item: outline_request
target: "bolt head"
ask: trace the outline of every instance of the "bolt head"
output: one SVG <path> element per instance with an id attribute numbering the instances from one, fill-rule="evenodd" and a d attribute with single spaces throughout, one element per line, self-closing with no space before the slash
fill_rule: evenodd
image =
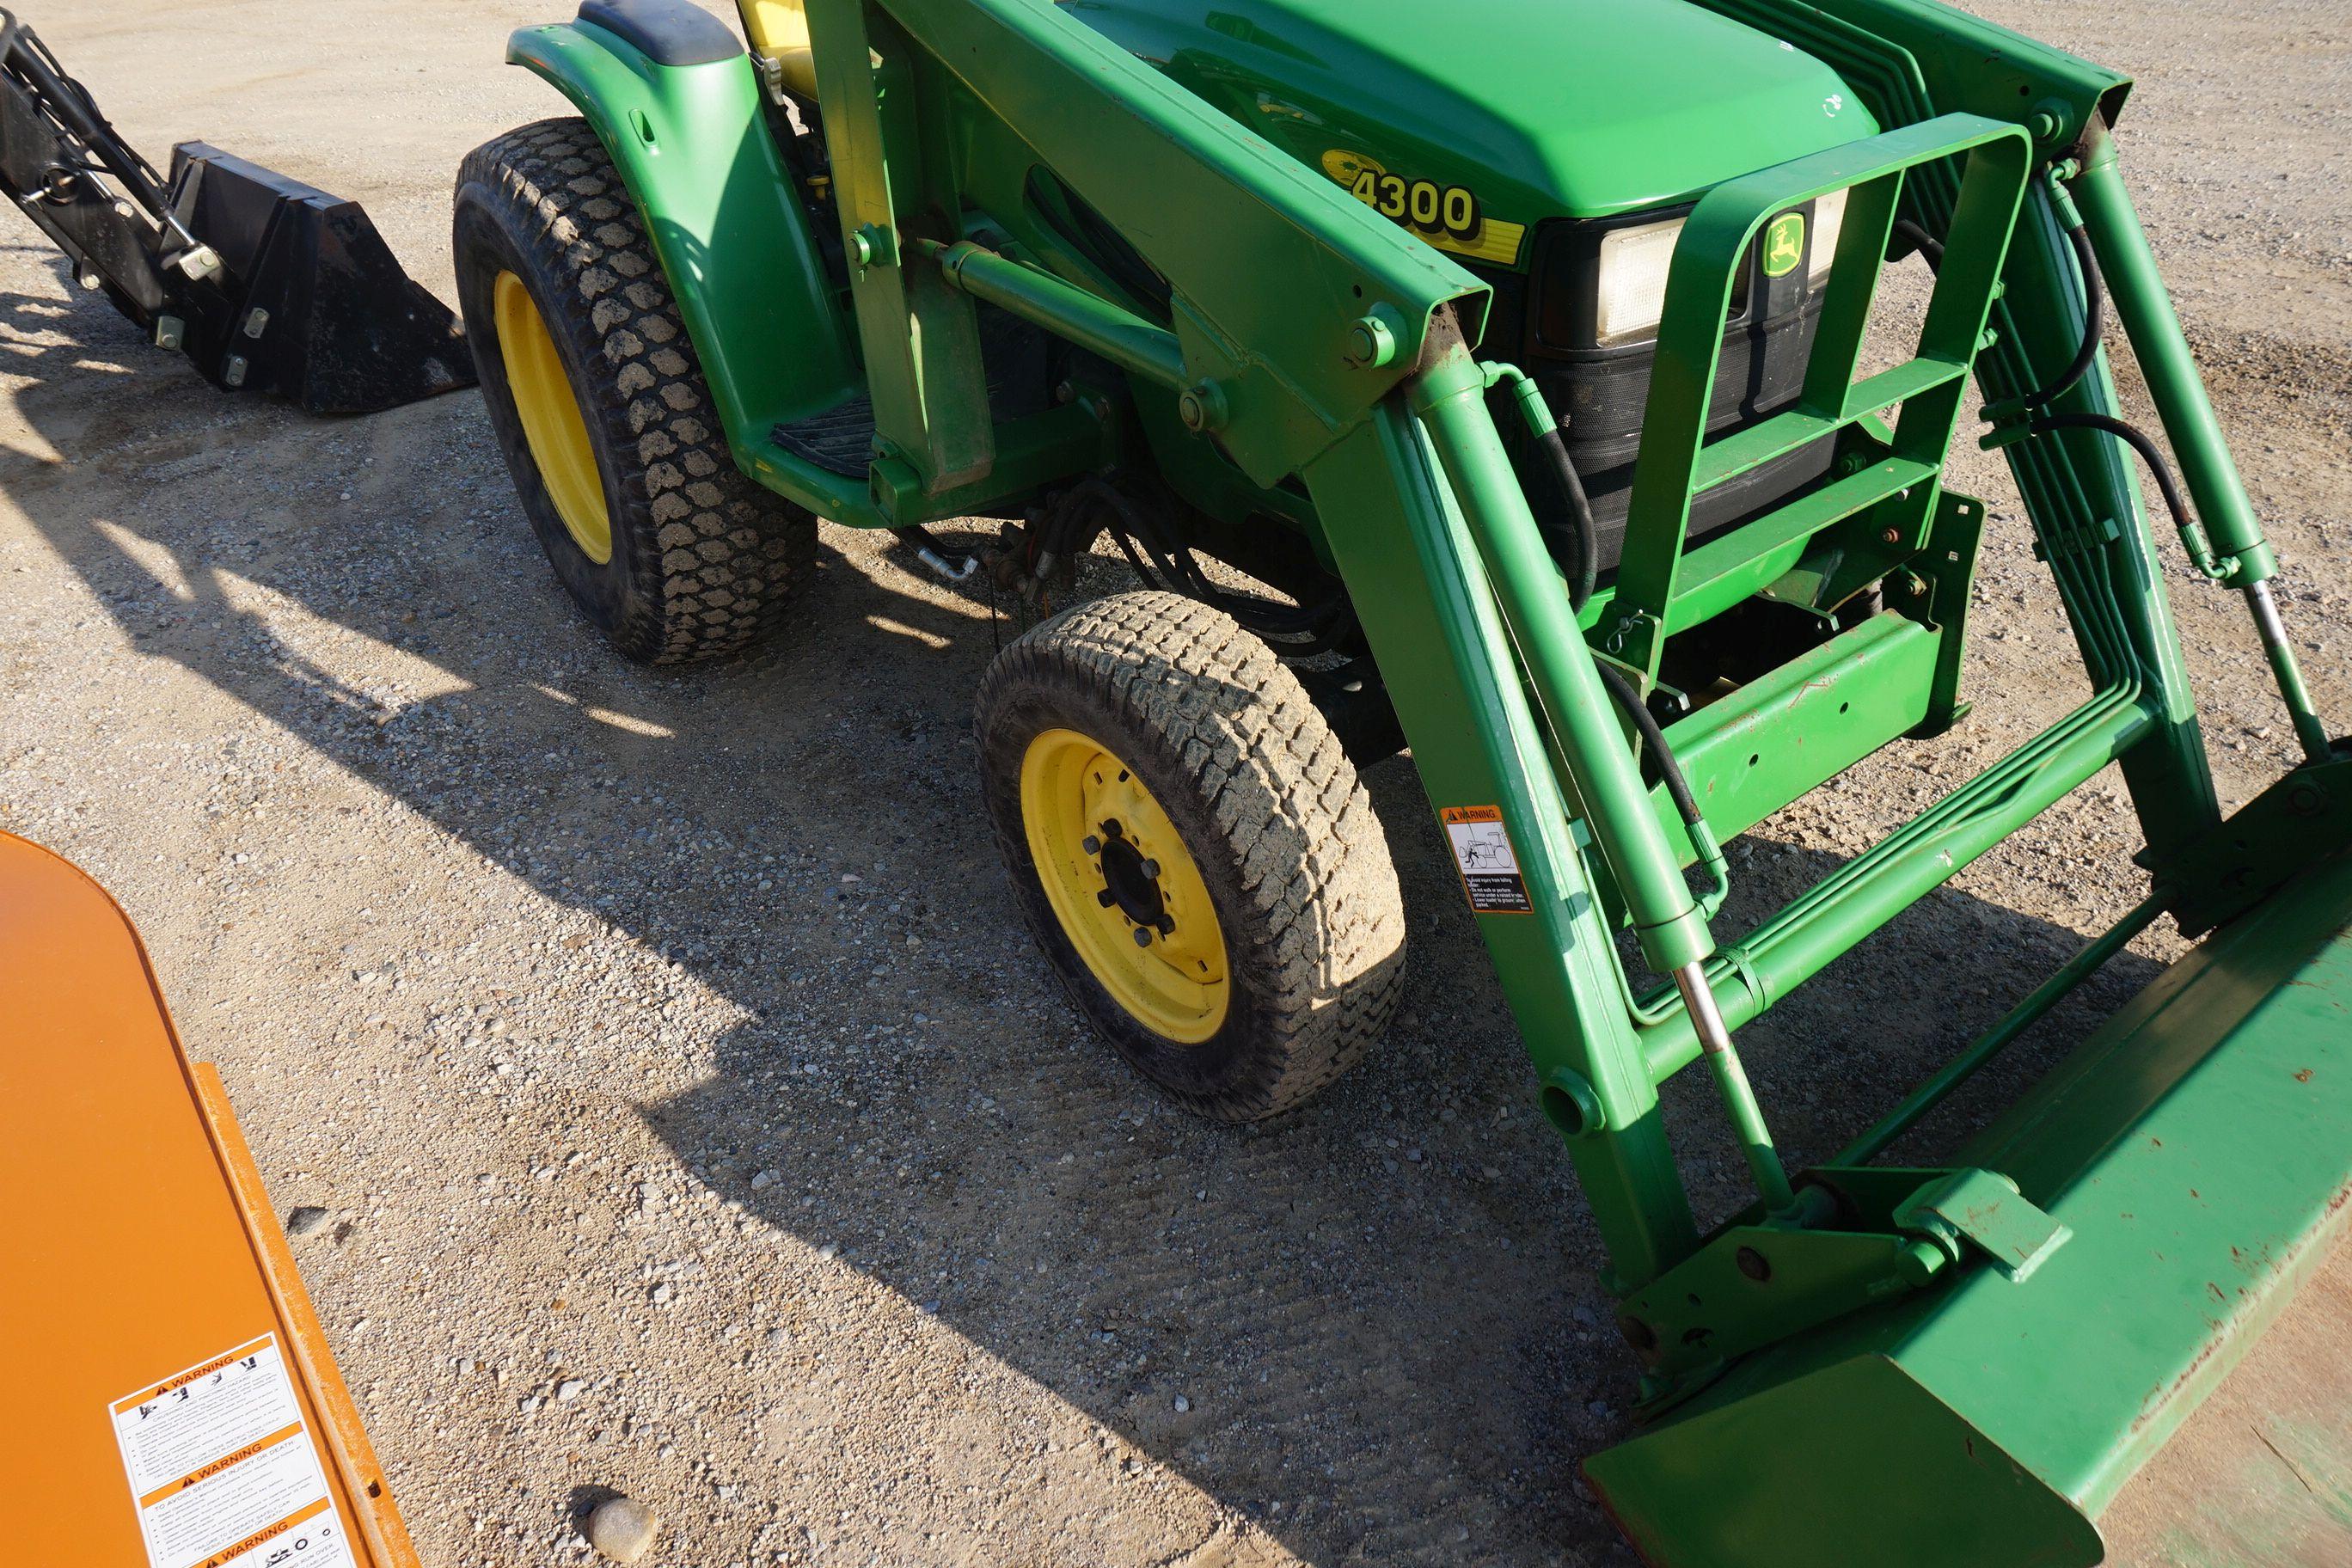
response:
<path id="1" fill-rule="evenodd" d="M 1388 324 L 1378 317 L 1369 315 L 1353 322 L 1349 330 L 1345 357 L 1349 364 L 1361 368 L 1379 368 L 1390 363 L 1395 359 L 1396 346 L 1394 335 Z"/>
<path id="2" fill-rule="evenodd" d="M 1160 868 L 1156 859 L 1147 858 L 1141 862 L 1140 868 L 1142 874 L 1149 878 L 1157 879 L 1160 873 Z"/>
<path id="3" fill-rule="evenodd" d="M 1223 428 L 1226 423 L 1228 412 L 1223 393 L 1214 383 L 1203 381 L 1182 392 L 1179 398 L 1180 417 L 1188 430 L 1197 434 L 1210 433 Z"/>
<path id="4" fill-rule="evenodd" d="M 1149 947 L 1152 939 L 1152 933 L 1150 929 L 1138 926 L 1133 932 L 1134 939 L 1138 947 Z"/>
<path id="5" fill-rule="evenodd" d="M 1087 836 L 1082 841 L 1082 850 L 1088 856 L 1097 855 L 1102 851 L 1102 839 L 1093 836 Z"/>
<path id="6" fill-rule="evenodd" d="M 1899 542 L 1901 536 L 1900 530 L 1893 525 L 1882 530 L 1880 537 L 1884 542 L 1892 545 Z"/>

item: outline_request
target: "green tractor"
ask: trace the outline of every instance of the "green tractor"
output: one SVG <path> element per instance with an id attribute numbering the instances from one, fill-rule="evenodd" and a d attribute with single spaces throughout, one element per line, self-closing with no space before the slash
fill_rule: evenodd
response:
<path id="1" fill-rule="evenodd" d="M 984 795 L 1021 907 L 1080 1010 L 1141 1075 L 1209 1116 L 1254 1120 L 1292 1109 L 1360 1058 L 1394 1009 L 1406 931 L 1397 879 L 1358 770 L 1408 744 L 1602 1240 L 1643 1395 L 1635 1433 L 1587 1468 L 1628 1536 L 1664 1564 L 2094 1563 L 2098 1516 L 2325 1254 L 2352 1189 L 2352 763 L 2319 723 L 2266 584 L 2275 571 L 2121 181 L 2113 136 L 2127 79 L 1928 0 L 1497 0 L 1442 20 L 1398 0 L 743 0 L 744 37 L 681 0 L 585 0 L 574 22 L 518 31 L 509 51 L 580 111 L 502 136 L 466 161 L 456 195 L 457 284 L 489 411 L 532 522 L 564 586 L 626 657 L 661 662 L 736 651 L 792 615 L 825 520 L 892 531 L 945 575 L 986 570 L 1037 619 L 989 668 L 977 700 Z M 2145 834 L 2146 900 L 1831 1162 L 1789 1170 L 1741 1068 L 1734 1032 L 2110 763 L 2118 763 Z M 2088 679 L 2083 705 L 1734 941 L 1711 931 L 1730 879 L 1720 845 L 1886 743 L 1961 723 L 1961 651 L 1985 506 L 1942 482 L 1963 416 L 2011 465 Z M 2306 761 L 2227 821 L 2217 805 L 2139 483 L 2147 470 L 2187 559 L 2249 605 Z M 1893 1141 L 2161 914 L 2207 939 L 1944 1164 L 1884 1164 Z M 1701 1224 L 1663 1131 L 1658 1086 L 1703 1062 L 1753 1173 L 1754 1201 Z M 1909 355 L 1864 374 L 1864 334 L 1885 267 L 1916 252 L 1934 291 Z M 2101 342 L 2111 318 L 2137 352 L 2180 473 L 2116 409 Z M 1069 564 L 1110 536 L 1138 588 L 1075 604 Z M 925 524 L 994 520 L 994 543 L 961 560 Z"/>

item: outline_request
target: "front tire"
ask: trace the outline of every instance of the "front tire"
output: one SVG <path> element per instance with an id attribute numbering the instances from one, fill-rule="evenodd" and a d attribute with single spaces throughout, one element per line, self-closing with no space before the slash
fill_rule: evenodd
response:
<path id="1" fill-rule="evenodd" d="M 597 136 L 584 121 L 571 117 L 530 124 L 477 149 L 460 167 L 453 237 L 460 303 L 491 422 L 530 522 L 558 577 L 585 615 L 628 658 L 667 664 L 737 652 L 772 629 L 814 571 L 817 520 L 750 480 L 733 466 L 704 374 L 637 210 Z"/>
<path id="2" fill-rule="evenodd" d="M 982 682 L 976 714 L 985 800 L 1024 916 L 1071 998 L 1128 1063 L 1187 1107 L 1224 1121 L 1256 1121 L 1294 1108 L 1353 1067 L 1388 1024 L 1401 984 L 1405 929 L 1400 892 L 1381 826 L 1346 754 L 1298 681 L 1263 642 L 1219 610 L 1171 593 L 1122 594 L 1078 606 L 1039 626 L 1000 654 Z"/>

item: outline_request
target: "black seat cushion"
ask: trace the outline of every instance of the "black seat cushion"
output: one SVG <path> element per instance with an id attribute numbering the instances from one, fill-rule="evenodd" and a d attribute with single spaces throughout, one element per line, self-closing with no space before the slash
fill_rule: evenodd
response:
<path id="1" fill-rule="evenodd" d="M 604 28 L 635 46 L 658 65 L 690 66 L 735 58 L 743 53 L 740 43 L 724 23 L 686 0 L 582 0 L 577 20 Z"/>

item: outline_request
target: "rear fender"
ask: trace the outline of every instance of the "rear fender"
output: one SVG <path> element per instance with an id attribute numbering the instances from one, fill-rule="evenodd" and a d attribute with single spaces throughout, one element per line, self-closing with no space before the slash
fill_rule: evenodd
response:
<path id="1" fill-rule="evenodd" d="M 735 460 L 748 472 L 773 426 L 835 406 L 861 384 L 845 319 L 812 238 L 810 221 L 761 113 L 755 74 L 747 56 L 665 65 L 620 34 L 584 21 L 522 28 L 510 37 L 507 58 L 546 79 L 572 102 L 596 132 L 639 207 L 712 392 Z"/>

